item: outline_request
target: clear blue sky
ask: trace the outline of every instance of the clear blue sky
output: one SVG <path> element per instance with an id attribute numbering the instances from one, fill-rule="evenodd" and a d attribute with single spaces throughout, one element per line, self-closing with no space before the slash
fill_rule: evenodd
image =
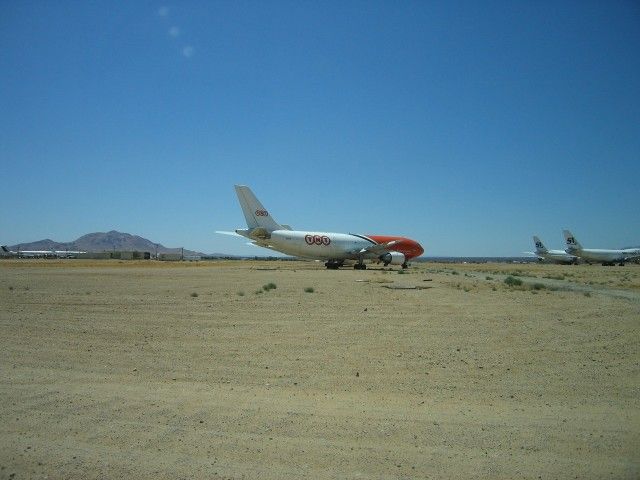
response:
<path id="1" fill-rule="evenodd" d="M 562 248 L 561 229 L 568 226 L 586 247 L 617 247 L 640 244 L 640 3 L 632 1 L 377 2 L 237 1 L 124 2 L 104 1 L 27 1 L 0 2 L 0 186 L 3 208 L 0 217 L 0 243 L 11 244 L 48 238 L 66 242 L 86 233 L 114 229 L 140 235 L 170 247 L 242 254 L 269 253 L 245 245 L 244 240 L 213 233 L 245 226 L 232 184 L 249 184 L 277 220 L 299 229 L 405 235 L 422 242 L 427 255 L 517 255 L 532 248 L 531 234 L 539 234 L 550 248 Z"/>

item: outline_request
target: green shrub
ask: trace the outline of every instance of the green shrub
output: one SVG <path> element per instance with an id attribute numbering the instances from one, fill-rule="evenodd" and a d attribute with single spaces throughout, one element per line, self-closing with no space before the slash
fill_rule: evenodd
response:
<path id="1" fill-rule="evenodd" d="M 314 292 L 314 288 L 312 287 L 307 287 L 303 290 L 307 293 L 312 293 Z"/>
<path id="2" fill-rule="evenodd" d="M 543 278 L 559 280 L 564 280 L 564 275 L 560 274 L 558 275 L 548 274 L 550 275 L 545 275 Z"/>
<path id="3" fill-rule="evenodd" d="M 519 279 L 512 276 L 509 276 L 505 278 L 504 283 L 511 287 L 516 286 L 521 286 L 523 282 Z"/>
<path id="4" fill-rule="evenodd" d="M 198 293 L 194 292 L 192 292 L 191 295 L 191 297 L 198 297 Z"/>
<path id="5" fill-rule="evenodd" d="M 271 282 L 271 283 L 266 284 L 262 287 L 265 292 L 272 290 L 277 288 L 277 285 L 275 283 Z"/>
<path id="6" fill-rule="evenodd" d="M 546 288 L 546 286 L 544 284 L 540 283 L 535 283 L 530 287 L 534 290 L 541 290 Z"/>
<path id="7" fill-rule="evenodd" d="M 244 291 L 238 291 L 237 294 L 239 296 L 243 296 L 245 295 Z"/>

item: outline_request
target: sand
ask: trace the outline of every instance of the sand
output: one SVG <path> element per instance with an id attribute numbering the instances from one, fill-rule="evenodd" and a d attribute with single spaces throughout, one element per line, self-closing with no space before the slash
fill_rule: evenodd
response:
<path id="1" fill-rule="evenodd" d="M 65 260 L 4 260 L 0 262 L 0 478 L 224 478 L 241 479 L 357 478 L 370 479 L 431 478 L 638 478 L 640 474 L 640 266 L 611 267 L 589 266 L 415 264 L 404 274 L 380 268 L 331 271 L 314 262 L 210 262 L 174 263 Z M 524 285 L 510 288 L 502 280 L 513 273 Z"/>

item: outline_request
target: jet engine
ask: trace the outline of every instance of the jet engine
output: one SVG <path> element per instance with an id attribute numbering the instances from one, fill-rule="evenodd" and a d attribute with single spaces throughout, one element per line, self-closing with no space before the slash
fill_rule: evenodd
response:
<path id="1" fill-rule="evenodd" d="M 390 264 L 395 265 L 401 265 L 405 263 L 405 254 L 398 252 L 389 252 L 380 256 L 379 258 L 384 264 L 386 266 Z"/>

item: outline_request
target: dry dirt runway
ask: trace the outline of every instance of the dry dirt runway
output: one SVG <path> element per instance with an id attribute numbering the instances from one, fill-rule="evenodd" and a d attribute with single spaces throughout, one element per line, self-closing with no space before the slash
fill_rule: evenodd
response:
<path id="1" fill-rule="evenodd" d="M 638 478 L 640 474 L 640 267 L 538 266 L 472 265 L 417 264 L 405 274 L 378 269 L 327 271 L 319 264 L 296 262 L 213 262 L 185 263 L 0 260 L 0 478 L 226 478 L 241 479 L 358 478 L 366 479 L 479 478 Z M 526 284 L 509 288 L 502 279 L 514 273 Z M 388 286 L 431 287 L 417 290 L 392 289 Z"/>

